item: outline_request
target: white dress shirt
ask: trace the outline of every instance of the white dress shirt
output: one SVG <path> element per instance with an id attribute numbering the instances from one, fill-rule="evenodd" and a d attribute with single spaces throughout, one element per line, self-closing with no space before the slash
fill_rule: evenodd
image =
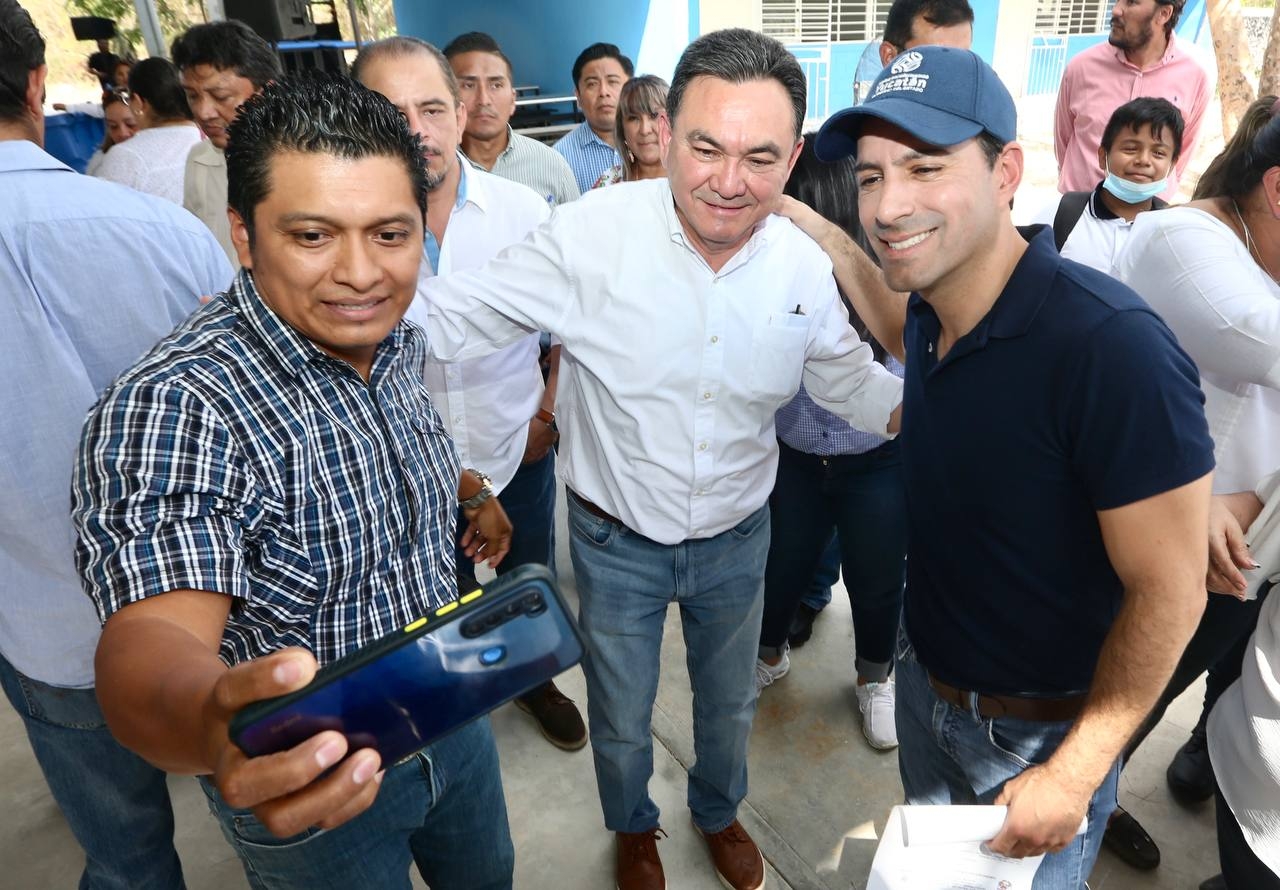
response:
<path id="1" fill-rule="evenodd" d="M 688 240 L 676 215 L 667 179 L 627 183 L 597 191 L 561 208 L 525 241 L 506 250 L 481 270 L 428 281 L 428 336 L 433 352 L 445 359 L 481 354 L 534 331 L 548 330 L 563 343 L 556 414 L 562 434 L 559 467 L 565 484 L 643 535 L 664 544 L 709 537 L 731 528 L 764 504 L 774 484 L 777 459 L 774 415 L 804 384 L 814 400 L 863 429 L 883 434 L 901 396 L 902 382 L 873 360 L 871 348 L 859 340 L 839 299 L 829 260 L 817 245 L 786 219 L 770 215 L 722 270 L 715 273 Z"/>
<path id="2" fill-rule="evenodd" d="M 512 480 L 523 458 L 530 423 L 543 399 L 544 385 L 539 365 L 539 335 L 527 334 L 493 354 L 450 363 L 429 362 L 423 376 L 436 409 L 454 440 L 462 464 L 488 473 L 498 493 Z M 438 268 L 433 271 L 428 257 L 424 258 L 418 293 L 406 314 L 406 319 L 426 327 L 426 296 L 422 284 L 436 274 L 443 276 L 478 268 L 508 246 L 520 241 L 551 214 L 546 200 L 527 187 L 472 167 L 460 153 L 457 158 L 462 172 L 458 199 L 452 210 L 439 253 Z"/>
<path id="3" fill-rule="evenodd" d="M 1196 208 L 1176 207 L 1137 216 L 1127 249 L 1121 255 L 1118 266 L 1121 279 L 1136 291 L 1161 315 L 1199 368 L 1206 399 L 1206 414 L 1215 444 L 1215 493 L 1252 490 L 1259 480 L 1280 465 L 1280 288 L 1259 266 L 1235 232 L 1218 219 Z"/>

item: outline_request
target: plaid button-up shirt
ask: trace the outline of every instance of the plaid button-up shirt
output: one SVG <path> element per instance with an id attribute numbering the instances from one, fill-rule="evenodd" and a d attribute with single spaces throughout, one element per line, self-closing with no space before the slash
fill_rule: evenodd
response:
<path id="1" fill-rule="evenodd" d="M 251 273 L 242 270 L 231 289 L 197 312 L 109 388 L 86 422 L 73 482 L 73 519 L 78 533 L 77 562 L 84 584 L 103 621 L 129 603 L 174 590 L 191 589 L 223 593 L 234 600 L 222 639 L 220 655 L 230 665 L 293 644 L 311 649 L 322 665 L 396 629 L 454 598 L 454 516 L 460 463 L 420 379 L 426 341 L 420 328 L 402 322 L 378 348 L 367 385 L 349 364 L 330 357 L 280 319 L 257 295 Z"/>

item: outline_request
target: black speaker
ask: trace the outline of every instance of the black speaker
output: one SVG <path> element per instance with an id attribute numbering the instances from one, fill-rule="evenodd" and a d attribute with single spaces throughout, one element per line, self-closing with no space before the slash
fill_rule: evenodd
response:
<path id="1" fill-rule="evenodd" d="M 227 18 L 241 20 L 267 41 L 274 43 L 287 40 L 305 39 L 314 36 L 316 29 L 307 0 L 224 0 L 224 10 Z"/>
<path id="2" fill-rule="evenodd" d="M 110 40 L 116 37 L 116 25 L 112 19 L 98 17 L 70 17 L 74 37 L 77 41 L 90 40 Z"/>

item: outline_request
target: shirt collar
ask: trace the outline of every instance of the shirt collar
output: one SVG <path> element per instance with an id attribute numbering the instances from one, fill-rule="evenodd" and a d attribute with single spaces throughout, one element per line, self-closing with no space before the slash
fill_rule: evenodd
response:
<path id="1" fill-rule="evenodd" d="M 35 143 L 25 139 L 14 139 L 12 140 L 0 140 L 0 173 L 39 170 L 55 170 L 65 172 L 74 172 L 69 166 L 55 158 Z"/>
<path id="2" fill-rule="evenodd" d="M 1049 284 L 1055 276 L 1062 261 L 1056 250 L 1051 226 L 1028 226 L 1022 236 L 1028 240 L 1027 248 L 993 306 L 973 330 L 958 339 L 943 361 L 943 364 L 984 347 L 990 338 L 1010 339 L 1022 336 L 1029 330 L 1049 294 Z M 920 321 L 924 322 L 929 335 L 935 337 L 940 325 L 933 309 L 919 294 L 911 294 L 908 310 Z"/>
<path id="3" fill-rule="evenodd" d="M 758 223 L 748 240 L 720 271 L 716 275 L 724 275 L 749 260 L 753 254 L 767 245 L 777 230 L 777 226 L 785 224 L 780 217 L 770 213 L 762 222 Z M 668 228 L 670 238 L 673 242 L 681 244 L 697 255 L 700 260 L 705 263 L 705 259 L 690 240 L 685 231 L 684 226 L 676 212 L 674 198 L 668 178 L 664 178 L 655 181 L 661 183 L 659 196 Z"/>
<path id="4" fill-rule="evenodd" d="M 610 144 L 598 136 L 587 121 L 583 121 L 577 128 L 579 145 L 584 148 L 593 142 L 602 146 L 612 151 L 616 151 Z"/>
<path id="5" fill-rule="evenodd" d="M 1176 45 L 1176 35 L 1170 34 L 1167 43 L 1165 52 L 1159 60 L 1146 69 L 1140 69 L 1128 60 L 1123 50 L 1117 47 L 1112 47 L 1118 61 L 1123 65 L 1137 71 L 1149 71 L 1167 65 L 1181 55 L 1181 51 Z"/>
<path id="6" fill-rule="evenodd" d="M 1093 192 L 1090 198 L 1090 211 L 1095 218 L 1101 220 L 1112 220 L 1117 219 L 1120 217 L 1108 207 L 1102 198 L 1103 186 L 1101 181 Z"/>
<path id="7" fill-rule="evenodd" d="M 251 271 L 242 267 L 223 299 L 257 336 L 268 352 L 295 376 L 301 375 L 307 367 L 319 363 L 339 362 L 287 323 L 267 305 L 258 292 Z M 379 346 L 373 367 L 378 367 L 381 355 L 388 348 L 397 352 L 402 348 L 409 333 L 409 326 L 402 320 Z"/>

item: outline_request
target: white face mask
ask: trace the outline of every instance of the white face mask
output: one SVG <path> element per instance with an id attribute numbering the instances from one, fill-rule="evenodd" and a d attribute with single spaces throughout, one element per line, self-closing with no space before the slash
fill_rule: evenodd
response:
<path id="1" fill-rule="evenodd" d="M 1167 188 L 1168 176 L 1150 183 L 1136 183 L 1122 178 L 1110 171 L 1108 164 L 1106 177 L 1103 182 L 1103 188 L 1119 200 L 1128 204 L 1136 204 L 1143 203 L 1161 194 Z"/>

